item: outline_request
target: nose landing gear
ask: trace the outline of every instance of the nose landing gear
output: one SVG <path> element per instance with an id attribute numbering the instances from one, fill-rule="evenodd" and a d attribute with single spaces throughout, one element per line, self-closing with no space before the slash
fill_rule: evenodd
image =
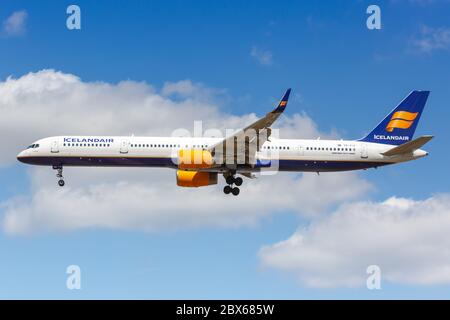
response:
<path id="1" fill-rule="evenodd" d="M 59 178 L 58 183 L 59 186 L 62 187 L 65 185 L 65 182 L 63 178 L 63 167 L 61 166 L 53 166 L 53 169 L 57 170 L 57 172 L 56 177 Z"/>
<path id="2" fill-rule="evenodd" d="M 224 175 L 227 184 L 224 188 L 223 191 L 225 194 L 229 194 L 231 193 L 235 196 L 239 195 L 240 191 L 241 190 L 237 187 L 239 186 L 241 186 L 243 182 L 243 179 L 240 177 L 233 177 L 235 176 L 231 174 L 227 176 Z M 233 184 L 237 185 L 236 186 L 236 187 L 233 187 Z"/>

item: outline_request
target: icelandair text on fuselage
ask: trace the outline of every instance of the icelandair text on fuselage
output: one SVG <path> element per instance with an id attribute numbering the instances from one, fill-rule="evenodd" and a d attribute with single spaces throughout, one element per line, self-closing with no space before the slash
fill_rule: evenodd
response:
<path id="1" fill-rule="evenodd" d="M 74 138 L 70 137 L 72 138 L 64 138 L 64 142 L 73 143 L 110 143 L 114 142 L 114 139 L 112 138 Z"/>

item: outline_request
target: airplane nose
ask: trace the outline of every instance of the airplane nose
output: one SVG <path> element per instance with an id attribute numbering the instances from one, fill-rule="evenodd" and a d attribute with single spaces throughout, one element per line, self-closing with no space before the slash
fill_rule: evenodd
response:
<path id="1" fill-rule="evenodd" d="M 17 156 L 17 160 L 21 162 L 24 162 L 25 155 L 25 151 L 21 151 Z"/>

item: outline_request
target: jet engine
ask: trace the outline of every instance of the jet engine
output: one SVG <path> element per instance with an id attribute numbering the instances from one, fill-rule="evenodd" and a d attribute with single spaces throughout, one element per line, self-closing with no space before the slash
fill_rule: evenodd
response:
<path id="1" fill-rule="evenodd" d="M 212 185 L 217 184 L 218 178 L 218 174 L 215 172 L 205 172 L 193 171 L 177 170 L 177 185 L 181 187 L 198 187 Z"/>

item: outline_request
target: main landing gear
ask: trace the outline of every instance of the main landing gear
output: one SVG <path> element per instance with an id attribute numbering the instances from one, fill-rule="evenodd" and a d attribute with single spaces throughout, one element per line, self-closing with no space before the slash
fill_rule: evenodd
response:
<path id="1" fill-rule="evenodd" d="M 240 177 L 234 177 L 234 175 L 227 175 L 229 176 L 225 176 L 226 183 L 229 184 L 224 187 L 223 191 L 225 194 L 229 194 L 231 193 L 235 196 L 239 195 L 240 191 L 241 190 L 237 187 L 239 186 L 241 186 L 243 182 L 243 179 Z M 233 184 L 237 185 L 236 186 L 236 187 L 233 187 Z"/>
<path id="2" fill-rule="evenodd" d="M 63 178 L 63 167 L 61 166 L 53 166 L 53 169 L 57 170 L 57 172 L 56 177 L 59 178 L 58 183 L 59 186 L 62 187 L 65 185 L 65 182 Z"/>

